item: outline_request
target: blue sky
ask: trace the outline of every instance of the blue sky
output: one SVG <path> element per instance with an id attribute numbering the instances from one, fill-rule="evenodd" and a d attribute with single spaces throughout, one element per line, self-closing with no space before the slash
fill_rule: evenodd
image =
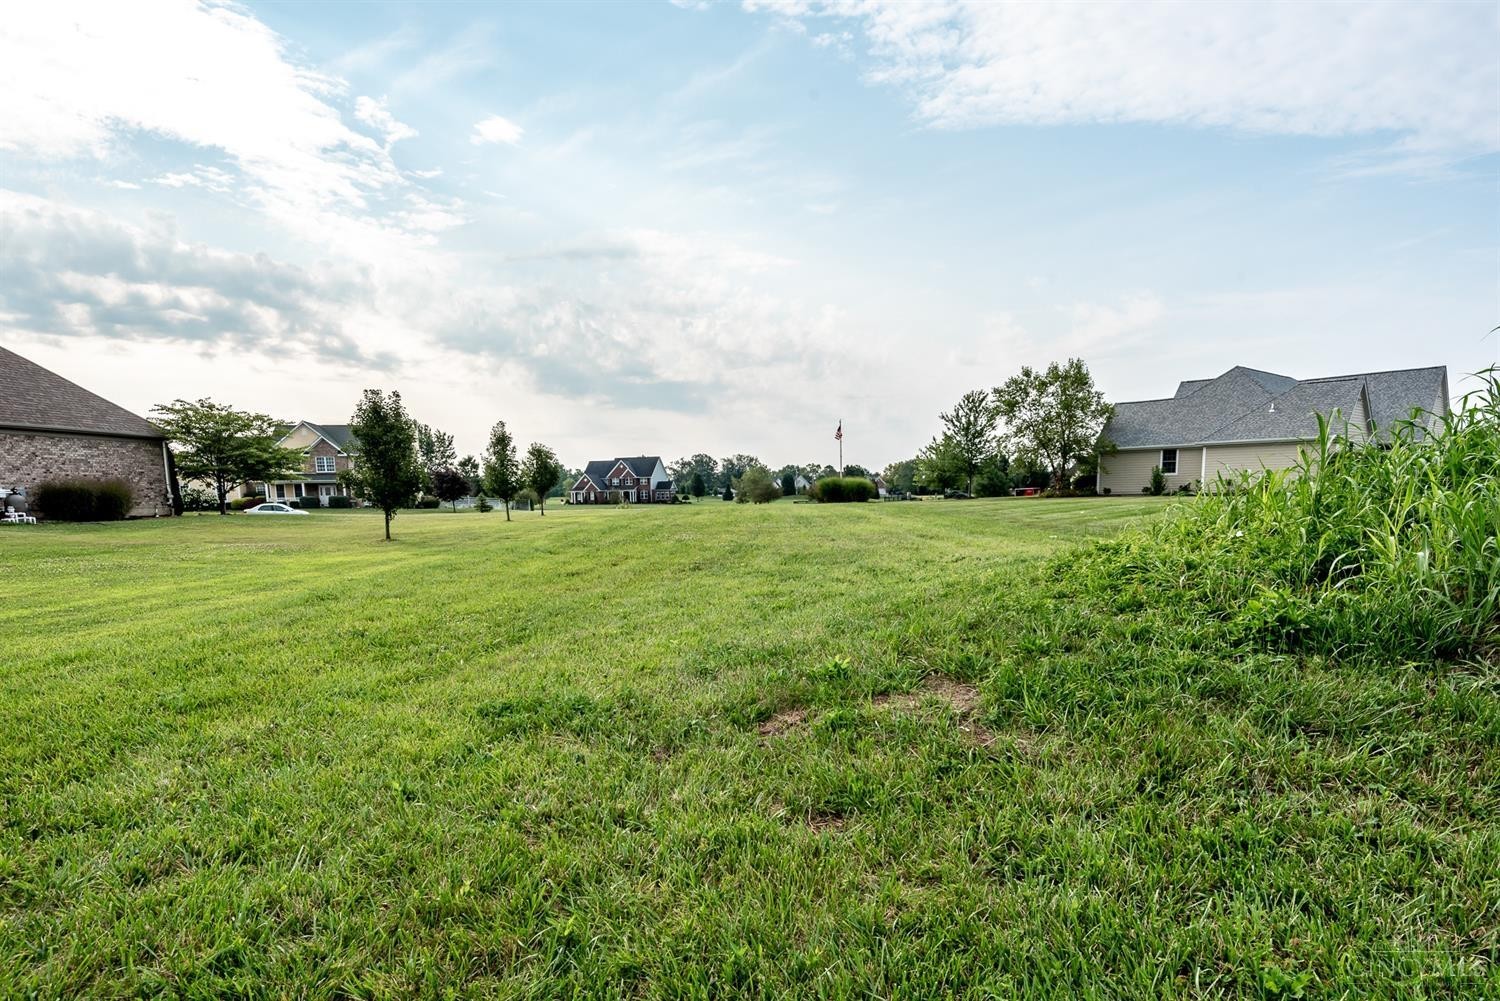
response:
<path id="1" fill-rule="evenodd" d="M 1177 383 L 1244 364 L 1300 376 L 1445 363 L 1453 378 L 1495 362 L 1500 297 L 1500 76 L 1495 5 L 1015 5 L 755 3 L 533 5 L 39 5 L 12 11 L 0 28 L 0 331 L 3 343 L 134 409 L 201 394 L 289 418 L 342 422 L 363 386 L 400 388 L 414 412 L 477 452 L 493 419 L 555 446 L 569 464 L 618 453 L 754 452 L 772 463 L 832 461 L 834 422 L 845 420 L 847 460 L 876 465 L 911 455 L 934 433 L 937 413 L 968 388 L 998 384 L 1022 365 L 1081 355 L 1113 400 L 1169 395 Z"/>

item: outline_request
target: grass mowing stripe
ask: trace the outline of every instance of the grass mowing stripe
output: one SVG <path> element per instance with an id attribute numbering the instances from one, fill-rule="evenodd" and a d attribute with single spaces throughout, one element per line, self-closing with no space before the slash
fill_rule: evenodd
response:
<path id="1" fill-rule="evenodd" d="M 1122 499 L 819 506 L 555 509 L 546 515 L 402 514 L 389 547 L 368 514 L 318 512 L 304 519 L 203 518 L 18 532 L 2 540 L 17 574 L 44 582 L 19 594 L 0 628 L 0 995 L 369 996 L 886 996 L 1481 993 L 1494 987 L 1498 764 L 1496 694 L 1484 671 L 1463 665 L 1348 663 L 1240 650 L 1218 628 L 1120 594 L 1105 601 L 1056 576 L 1044 561 L 1080 539 L 1107 537 L 1163 510 L 1164 501 Z M 977 686 L 977 704 L 962 709 L 929 688 L 935 673 Z M 767 736 L 762 723 L 794 708 L 797 722 Z"/>

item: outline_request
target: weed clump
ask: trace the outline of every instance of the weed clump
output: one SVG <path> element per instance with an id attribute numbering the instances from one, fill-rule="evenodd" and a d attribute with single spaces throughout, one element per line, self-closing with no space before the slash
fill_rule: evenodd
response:
<path id="1" fill-rule="evenodd" d="M 1219 622 L 1232 640 L 1258 647 L 1356 658 L 1375 655 L 1384 660 L 1459 657 L 1500 643 L 1500 371 L 1491 369 L 1457 412 L 1442 416 L 1419 414 L 1366 441 L 1334 429 L 1334 422 L 1320 417 L 1318 438 L 1306 447 L 1294 468 L 1226 478 L 1149 530 L 1096 546 L 1058 568 L 1071 583 L 1109 598 L 1180 607 L 1183 612 Z"/>

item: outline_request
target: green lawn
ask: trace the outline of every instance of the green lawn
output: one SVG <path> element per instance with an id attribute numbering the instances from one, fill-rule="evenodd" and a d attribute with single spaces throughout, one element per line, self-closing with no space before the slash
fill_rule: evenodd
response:
<path id="1" fill-rule="evenodd" d="M 1056 590 L 1045 559 L 1162 511 L 1162 500 L 1110 500 L 551 509 L 545 514 L 403 513 L 387 545 L 378 518 L 362 512 L 0 529 L 0 996 L 834 997 L 1271 995 L 1444 996 L 1493 991 L 1500 948 L 1500 722 L 1494 673 L 1483 665 L 1371 665 L 1228 653 L 1192 624 L 1163 625 Z"/>

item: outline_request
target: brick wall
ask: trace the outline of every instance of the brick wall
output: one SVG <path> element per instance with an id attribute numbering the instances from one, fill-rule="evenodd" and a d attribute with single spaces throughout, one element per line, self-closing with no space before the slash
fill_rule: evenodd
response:
<path id="1" fill-rule="evenodd" d="M 347 456 L 338 455 L 338 450 L 324 439 L 319 439 L 308 451 L 303 471 L 308 474 L 315 472 L 315 458 L 319 456 L 332 456 L 335 460 L 335 472 L 341 472 L 349 469 L 349 461 Z"/>
<path id="2" fill-rule="evenodd" d="M 68 478 L 120 478 L 129 483 L 134 491 L 135 506 L 130 513 L 132 517 L 149 517 L 159 513 L 164 516 L 173 513 L 167 489 L 161 442 L 152 440 L 45 433 L 28 433 L 0 430 L 0 486 L 25 487 L 28 495 L 33 495 L 37 485 L 46 480 Z"/>

